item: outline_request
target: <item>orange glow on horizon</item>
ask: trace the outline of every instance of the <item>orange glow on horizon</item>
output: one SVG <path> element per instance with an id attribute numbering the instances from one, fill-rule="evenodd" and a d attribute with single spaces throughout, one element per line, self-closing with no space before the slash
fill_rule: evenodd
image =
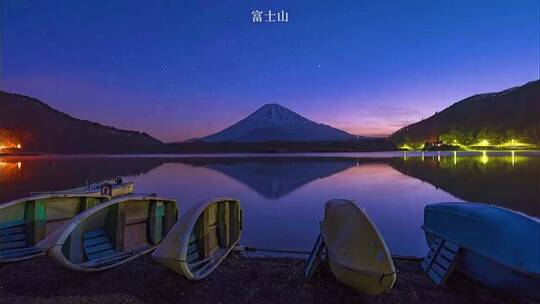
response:
<path id="1" fill-rule="evenodd" d="M 20 143 L 16 143 L 16 141 L 12 141 L 3 139 L 0 139 L 0 152 L 1 150 L 14 149 L 22 149 L 22 144 Z"/>
<path id="2" fill-rule="evenodd" d="M 359 136 L 376 137 L 387 137 L 392 134 L 400 128 L 392 127 L 384 127 L 364 126 L 338 125 L 336 128 L 343 130 L 353 135 Z"/>

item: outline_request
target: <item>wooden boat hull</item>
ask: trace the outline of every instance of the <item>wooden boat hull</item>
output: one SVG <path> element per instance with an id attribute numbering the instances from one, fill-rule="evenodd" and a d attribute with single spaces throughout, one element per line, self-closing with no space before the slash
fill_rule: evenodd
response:
<path id="1" fill-rule="evenodd" d="M 111 197 L 115 197 L 123 195 L 131 194 L 134 190 L 134 183 L 132 182 L 119 183 L 107 182 L 102 182 L 86 186 L 70 189 L 58 191 L 31 192 L 32 195 L 59 194 L 77 194 L 100 195 L 105 195 Z"/>
<path id="2" fill-rule="evenodd" d="M 101 271 L 119 266 L 153 250 L 159 243 L 176 222 L 178 214 L 175 201 L 154 196 L 125 195 L 103 203 L 85 211 L 74 218 L 45 240 L 36 246 L 46 251 L 48 258 L 57 265 L 72 270 L 87 272 Z"/>
<path id="3" fill-rule="evenodd" d="M 111 191 L 111 195 L 112 197 L 116 197 L 133 193 L 134 189 L 134 183 L 130 182 L 119 185 L 116 186 L 116 188 L 113 184 Z"/>
<path id="4" fill-rule="evenodd" d="M 472 278 L 483 286 L 510 294 L 540 299 L 540 221 L 510 210 L 485 204 L 473 203 L 439 203 L 426 206 L 423 227 L 428 245 L 432 245 L 436 238 L 442 238 L 458 244 L 460 249 L 454 269 Z"/>
<path id="5" fill-rule="evenodd" d="M 332 200 L 326 203 L 324 219 L 321 223 L 321 230 L 327 250 L 329 265 L 332 272 L 338 280 L 364 294 L 373 295 L 380 294 L 392 288 L 396 279 L 396 270 L 391 256 L 379 232 L 368 216 L 351 201 L 345 200 Z"/>
<path id="6" fill-rule="evenodd" d="M 66 222 L 70 220 L 78 214 L 109 199 L 109 197 L 97 194 L 44 194 L 41 195 L 24 198 L 5 203 L 0 205 L 0 263 L 15 262 L 26 260 L 43 254 L 44 251 L 34 246 L 48 237 Z"/>
<path id="7" fill-rule="evenodd" d="M 239 200 L 225 198 L 219 198 L 205 202 L 193 207 L 181 217 L 179 221 L 153 253 L 152 258 L 190 280 L 200 280 L 211 274 L 228 255 L 240 241 L 242 226 L 242 212 Z"/>

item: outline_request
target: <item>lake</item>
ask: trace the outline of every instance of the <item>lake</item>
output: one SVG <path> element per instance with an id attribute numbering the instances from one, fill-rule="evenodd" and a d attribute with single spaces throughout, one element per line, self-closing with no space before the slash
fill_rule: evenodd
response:
<path id="1" fill-rule="evenodd" d="M 491 203 L 522 212 L 534 217 L 540 217 L 540 152 L 382 152 L 378 153 L 279 154 L 263 155 L 238 154 L 234 155 L 196 155 L 77 156 L 0 157 L 0 203 L 28 195 L 33 191 L 58 190 L 75 187 L 120 176 L 135 183 L 136 193 L 154 193 L 177 200 L 181 213 L 200 201 L 219 196 L 239 198 L 244 211 L 244 229 L 240 244 L 257 248 L 300 251 L 310 251 L 319 231 L 319 222 L 322 218 L 325 202 L 333 198 L 345 198 L 355 200 L 358 206 L 366 210 L 381 232 L 392 253 L 398 255 L 425 256 L 427 247 L 422 229 L 423 211 L 425 204 L 446 201 L 471 201 Z"/>

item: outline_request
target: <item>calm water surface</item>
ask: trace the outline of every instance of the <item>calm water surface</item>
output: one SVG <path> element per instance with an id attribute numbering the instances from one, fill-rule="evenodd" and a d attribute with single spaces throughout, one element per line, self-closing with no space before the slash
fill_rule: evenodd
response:
<path id="1" fill-rule="evenodd" d="M 250 246 L 271 249 L 309 251 L 318 233 L 325 202 L 333 198 L 345 198 L 355 200 L 358 206 L 365 209 L 379 229 L 393 254 L 423 256 L 427 248 L 422 230 L 423 210 L 426 204 L 444 201 L 475 201 L 492 203 L 523 212 L 535 217 L 540 217 L 540 154 L 536 152 L 421 153 L 386 152 L 382 153 L 345 153 L 323 154 L 266 155 L 158 156 L 108 157 L 104 156 L 68 157 L 18 157 L 0 158 L 0 203 L 28 195 L 32 191 L 57 190 L 84 185 L 86 181 L 95 182 L 121 176 L 136 183 L 136 192 L 153 193 L 176 199 L 181 213 L 202 200 L 220 196 L 240 198 L 244 211 L 244 230 L 241 243 Z"/>

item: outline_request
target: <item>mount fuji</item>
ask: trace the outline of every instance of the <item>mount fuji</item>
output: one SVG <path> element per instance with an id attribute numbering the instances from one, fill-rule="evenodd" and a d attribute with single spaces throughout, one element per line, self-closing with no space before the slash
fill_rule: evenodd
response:
<path id="1" fill-rule="evenodd" d="M 330 126 L 314 122 L 294 112 L 283 106 L 275 104 L 266 104 L 247 117 L 225 129 L 214 134 L 201 138 L 203 142 L 258 142 L 279 141 L 294 142 L 301 141 L 305 142 L 322 141 L 341 141 L 354 139 L 358 137 Z"/>

